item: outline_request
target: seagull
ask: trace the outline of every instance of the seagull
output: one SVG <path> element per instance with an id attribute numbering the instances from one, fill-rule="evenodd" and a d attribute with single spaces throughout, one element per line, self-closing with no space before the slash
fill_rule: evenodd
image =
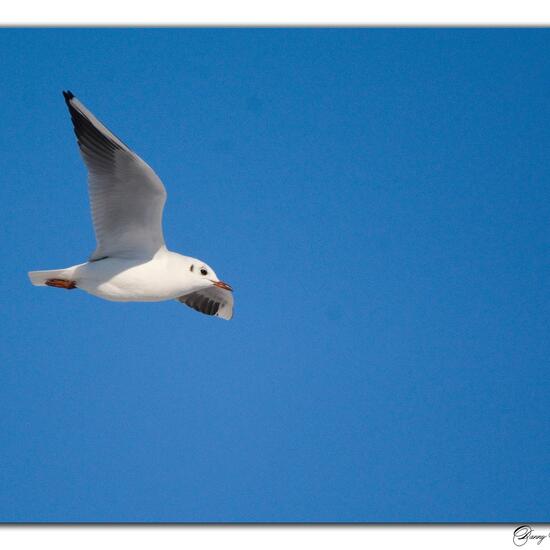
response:
<path id="1" fill-rule="evenodd" d="M 167 250 L 163 237 L 162 216 L 167 194 L 162 181 L 144 161 L 100 122 L 70 91 L 64 91 L 63 95 L 70 114 L 80 151 L 88 171 L 88 187 L 97 246 L 87 262 L 62 269 L 28 272 L 32 285 L 68 289 L 79 289 L 106 300 L 122 302 L 152 302 L 176 300 L 204 314 L 230 320 L 233 314 L 233 296 L 231 286 L 220 280 L 210 266 L 198 259 Z"/>

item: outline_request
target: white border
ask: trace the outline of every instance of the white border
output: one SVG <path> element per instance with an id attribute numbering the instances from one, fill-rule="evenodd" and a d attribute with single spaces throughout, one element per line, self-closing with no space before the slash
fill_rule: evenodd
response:
<path id="1" fill-rule="evenodd" d="M 134 550 L 146 549 L 179 550 L 186 548 L 211 548 L 227 550 L 286 550 L 296 548 L 322 550 L 326 549 L 363 550 L 370 548 L 410 548 L 458 550 L 472 550 L 480 548 L 516 548 L 513 543 L 514 525 L 482 526 L 475 525 L 465 526 L 413 526 L 409 525 L 393 526 L 332 526 L 300 526 L 136 526 L 132 527 L 114 526 L 92 526 L 6 527 L 0 528 L 0 543 L 3 548 L 15 549 L 26 548 L 52 550 L 101 550 L 130 548 Z M 524 548 L 550 549 L 550 542 L 547 538 L 538 547 L 535 541 L 528 541 Z M 549 533 L 549 527 L 534 526 L 537 533 Z"/>
<path id="2" fill-rule="evenodd" d="M 11 26 L 60 26 L 75 25 L 136 26 L 218 25 L 229 26 L 254 25 L 276 26 L 325 25 L 523 25 L 542 26 L 550 24 L 550 2 L 533 0 L 507 1 L 462 0 L 458 2 L 389 0 L 372 2 L 351 0 L 314 1 L 282 0 L 268 3 L 257 0 L 202 0 L 190 2 L 174 0 L 157 0 L 153 2 L 98 0 L 83 3 L 72 0 L 22 0 L 3 4 L 0 24 Z M 512 535 L 516 525 L 428 525 L 312 526 L 0 526 L 0 548 L 59 550 L 70 549 L 89 550 L 117 548 L 150 549 L 214 548 L 228 550 L 305 548 L 324 549 L 408 548 L 439 549 L 513 548 Z M 524 547 L 550 548 L 550 538 L 537 545 L 529 541 Z M 550 527 L 536 525 L 536 532 L 550 533 Z"/>
<path id="3" fill-rule="evenodd" d="M 466 0 L 447 2 L 443 0 L 362 0 L 306 0 L 283 0 L 264 2 L 257 0 L 157 0 L 153 2 L 100 0 L 92 2 L 78 2 L 74 0 L 20 0 L 16 2 L 3 2 L 1 18 L 4 24 L 41 25 L 99 24 L 104 25 L 270 25 L 389 25 L 488 24 L 509 25 L 513 24 L 538 25 L 550 23 L 550 2 L 539 0 L 510 1 Z"/>

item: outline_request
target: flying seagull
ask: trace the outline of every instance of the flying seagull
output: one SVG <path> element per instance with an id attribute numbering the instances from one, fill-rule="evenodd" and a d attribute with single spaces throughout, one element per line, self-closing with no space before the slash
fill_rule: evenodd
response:
<path id="1" fill-rule="evenodd" d="M 156 302 L 174 299 L 202 313 L 230 320 L 233 313 L 232 287 L 219 279 L 212 268 L 200 260 L 170 251 L 165 246 L 162 229 L 162 216 L 166 193 L 163 183 L 150 167 L 97 119 L 71 92 L 62 92 L 71 117 L 81 154 L 88 170 L 88 186 L 97 247 L 87 262 L 63 269 L 28 272 L 33 285 L 69 289 L 79 288 L 95 296 L 112 301 Z"/>

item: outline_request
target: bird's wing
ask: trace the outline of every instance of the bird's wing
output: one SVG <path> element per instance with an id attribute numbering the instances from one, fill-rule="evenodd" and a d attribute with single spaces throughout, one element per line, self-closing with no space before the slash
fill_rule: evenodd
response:
<path id="1" fill-rule="evenodd" d="M 230 291 L 214 286 L 179 297 L 178 301 L 187 305 L 195 310 L 205 314 L 219 317 L 228 320 L 232 319 L 233 313 L 233 293 Z"/>
<path id="2" fill-rule="evenodd" d="M 89 261 L 94 261 L 105 257 L 150 258 L 164 245 L 162 229 L 162 215 L 167 193 L 161 181 L 151 168 L 112 133 L 70 92 L 63 92 L 72 120 L 79 147 L 89 173 L 88 183 L 92 214 L 97 243 L 97 247 Z"/>

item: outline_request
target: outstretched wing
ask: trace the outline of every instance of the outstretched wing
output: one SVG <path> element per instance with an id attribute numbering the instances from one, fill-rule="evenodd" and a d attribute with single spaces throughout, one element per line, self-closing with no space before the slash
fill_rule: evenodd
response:
<path id="1" fill-rule="evenodd" d="M 93 223 L 98 246 L 90 258 L 90 262 L 106 257 L 141 258 L 146 259 L 151 258 L 164 244 L 162 229 L 162 215 L 167 193 L 161 181 L 150 167 L 102 124 L 72 93 L 63 92 L 72 120 L 79 147 L 89 173 L 88 181 Z"/>
<path id="2" fill-rule="evenodd" d="M 208 288 L 185 295 L 178 298 L 179 301 L 200 312 L 205 314 L 219 317 L 228 320 L 232 319 L 233 313 L 233 293 L 230 291 L 213 286 Z"/>

